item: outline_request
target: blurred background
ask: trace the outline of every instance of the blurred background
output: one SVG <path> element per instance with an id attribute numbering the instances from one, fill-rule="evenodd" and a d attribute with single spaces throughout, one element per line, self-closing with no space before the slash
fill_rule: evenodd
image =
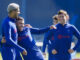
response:
<path id="1" fill-rule="evenodd" d="M 52 17 L 53 15 L 57 14 L 57 12 L 61 9 L 66 10 L 70 16 L 70 18 L 69 22 L 77 27 L 80 32 L 80 0 L 0 0 L 0 37 L 1 35 L 1 23 L 4 18 L 8 15 L 7 12 L 7 8 L 8 4 L 13 3 L 18 3 L 20 6 L 21 12 L 20 16 L 24 17 L 25 21 L 25 24 L 27 24 L 27 23 L 32 25 L 34 27 L 41 28 L 52 25 L 52 20 L 53 22 Z M 42 42 L 44 37 L 44 33 L 43 35 L 35 36 L 34 37 L 35 40 L 39 43 L 41 43 L 37 46 L 42 46 Z M 78 55 L 76 56 L 80 57 L 79 54 L 80 56 L 79 51 L 80 53 L 80 47 L 78 50 L 77 48 Z M 75 37 L 74 41 L 76 42 L 77 41 Z"/>

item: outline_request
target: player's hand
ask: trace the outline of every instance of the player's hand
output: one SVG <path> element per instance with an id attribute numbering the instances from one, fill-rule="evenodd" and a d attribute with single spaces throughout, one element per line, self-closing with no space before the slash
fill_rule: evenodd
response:
<path id="1" fill-rule="evenodd" d="M 68 51 L 69 53 L 73 53 L 75 51 L 73 49 L 69 49 Z"/>
<path id="2" fill-rule="evenodd" d="M 56 28 L 53 24 L 52 26 L 51 24 L 50 29 L 56 29 Z"/>
<path id="3" fill-rule="evenodd" d="M 54 48 L 54 50 L 52 50 L 52 54 L 54 55 L 58 53 L 57 52 Z"/>
<path id="4" fill-rule="evenodd" d="M 33 28 L 32 27 L 30 24 L 25 24 L 25 27 Z"/>
<path id="5" fill-rule="evenodd" d="M 25 49 L 22 53 L 23 55 L 27 55 L 27 51 Z"/>
<path id="6" fill-rule="evenodd" d="M 5 37 L 2 37 L 1 43 L 6 43 Z"/>

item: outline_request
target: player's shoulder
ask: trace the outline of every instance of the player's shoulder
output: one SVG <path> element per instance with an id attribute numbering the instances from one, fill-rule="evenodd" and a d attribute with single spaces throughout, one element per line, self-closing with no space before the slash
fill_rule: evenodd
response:
<path id="1" fill-rule="evenodd" d="M 9 17 L 7 17 L 3 19 L 5 20 L 3 21 L 9 21 L 10 20 Z"/>
<path id="2" fill-rule="evenodd" d="M 10 20 L 9 17 L 5 17 L 7 18 L 3 19 L 3 23 L 9 23 Z"/>
<path id="3" fill-rule="evenodd" d="M 67 27 L 73 30 L 77 28 L 72 24 L 67 24 Z"/>
<path id="4" fill-rule="evenodd" d="M 53 26 L 57 27 L 59 24 L 59 23 Z"/>
<path id="5" fill-rule="evenodd" d="M 59 23 L 55 25 L 56 28 L 60 27 L 61 24 Z"/>
<path id="6" fill-rule="evenodd" d="M 75 27 L 73 24 L 67 24 L 67 26 L 72 28 Z"/>
<path id="7" fill-rule="evenodd" d="M 2 24 L 3 25 L 9 24 L 9 18 L 7 17 L 3 19 Z"/>
<path id="8" fill-rule="evenodd" d="M 46 34 L 46 35 L 50 33 L 52 33 L 56 31 L 56 29 L 50 29 Z"/>

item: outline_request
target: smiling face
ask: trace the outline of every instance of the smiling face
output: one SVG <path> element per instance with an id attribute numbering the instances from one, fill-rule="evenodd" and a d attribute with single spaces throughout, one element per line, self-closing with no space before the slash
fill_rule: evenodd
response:
<path id="1" fill-rule="evenodd" d="M 17 18 L 19 16 L 20 12 L 18 10 L 14 10 L 10 12 L 10 14 L 13 18 Z"/>
<path id="2" fill-rule="evenodd" d="M 69 18 L 69 16 L 66 11 L 62 10 L 61 9 L 58 13 L 58 17 L 59 23 L 64 24 L 62 25 L 66 24 Z"/>
<path id="3" fill-rule="evenodd" d="M 11 18 L 17 18 L 20 13 L 20 8 L 18 4 L 14 3 L 10 3 L 7 8 L 8 13 Z"/>
<path id="4" fill-rule="evenodd" d="M 67 19 L 65 15 L 63 14 L 62 14 L 58 15 L 58 17 L 59 23 L 64 24 L 67 22 Z"/>
<path id="5" fill-rule="evenodd" d="M 24 25 L 24 19 L 19 19 L 21 20 L 17 20 L 16 24 L 19 31 L 23 31 Z"/>

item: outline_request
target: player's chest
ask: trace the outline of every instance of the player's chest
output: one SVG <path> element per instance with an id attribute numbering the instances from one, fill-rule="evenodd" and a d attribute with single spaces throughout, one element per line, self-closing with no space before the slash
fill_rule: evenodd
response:
<path id="1" fill-rule="evenodd" d="M 25 38 L 30 35 L 30 31 L 26 30 L 23 31 L 18 33 L 18 36 L 21 37 L 25 37 Z"/>
<path id="2" fill-rule="evenodd" d="M 64 38 L 68 38 L 72 37 L 72 33 L 71 29 L 66 27 L 67 28 L 60 28 L 56 29 L 54 36 L 60 38 L 58 39 Z"/>
<path id="3" fill-rule="evenodd" d="M 21 31 L 23 32 L 18 32 L 18 40 L 22 40 L 29 39 L 30 35 L 29 36 L 29 31 Z"/>
<path id="4" fill-rule="evenodd" d="M 15 34 L 17 33 L 17 28 L 15 23 L 11 23 L 11 32 Z"/>

